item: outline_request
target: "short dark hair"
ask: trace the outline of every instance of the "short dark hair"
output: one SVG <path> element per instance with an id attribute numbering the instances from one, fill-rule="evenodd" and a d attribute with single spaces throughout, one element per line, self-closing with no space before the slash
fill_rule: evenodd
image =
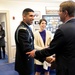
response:
<path id="1" fill-rule="evenodd" d="M 42 21 L 45 21 L 46 23 L 47 25 L 47 23 L 46 19 L 42 18 L 44 19 L 40 19 L 39 23 L 40 25 Z"/>
<path id="2" fill-rule="evenodd" d="M 24 14 L 27 15 L 29 11 L 30 12 L 34 12 L 35 11 L 30 8 L 26 8 L 25 10 L 24 8 L 22 15 Z"/>
<path id="3" fill-rule="evenodd" d="M 75 15 L 75 2 L 71 1 L 67 1 L 63 2 L 60 4 L 60 8 L 62 8 L 62 12 L 65 12 L 67 10 L 70 17 Z"/>

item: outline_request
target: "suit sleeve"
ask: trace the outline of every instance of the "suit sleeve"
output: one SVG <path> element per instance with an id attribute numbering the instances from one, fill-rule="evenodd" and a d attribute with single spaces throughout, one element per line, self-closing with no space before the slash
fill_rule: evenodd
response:
<path id="1" fill-rule="evenodd" d="M 20 29 L 18 33 L 18 37 L 19 43 L 23 51 L 26 52 L 31 51 L 31 44 L 30 40 L 29 33 L 27 30 L 21 29 Z"/>
<path id="2" fill-rule="evenodd" d="M 44 58 L 53 54 L 56 54 L 62 52 L 61 49 L 64 45 L 64 37 L 63 33 L 59 28 L 55 33 L 54 37 L 49 46 L 49 47 L 44 49 L 40 51 L 36 51 L 35 54 L 35 58 L 39 60 L 42 58 Z"/>

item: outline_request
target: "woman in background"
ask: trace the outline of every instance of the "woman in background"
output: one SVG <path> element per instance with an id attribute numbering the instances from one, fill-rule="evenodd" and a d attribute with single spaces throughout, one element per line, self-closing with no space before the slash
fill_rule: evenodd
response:
<path id="1" fill-rule="evenodd" d="M 47 23 L 48 22 L 44 19 L 41 19 L 39 22 L 40 29 L 34 33 L 34 46 L 36 50 L 40 50 L 44 48 L 48 47 L 49 43 L 51 42 L 52 36 L 51 32 L 46 30 L 45 30 Z M 50 64 L 45 61 L 44 62 L 44 63 L 41 62 L 35 59 L 35 71 L 36 71 L 35 75 L 41 75 L 41 72 L 44 72 L 44 75 L 50 75 Z M 48 58 L 50 58 L 49 56 Z"/>
<path id="2" fill-rule="evenodd" d="M 0 26 L 0 59 L 2 59 L 1 51 L 1 47 L 3 51 L 3 59 L 5 59 L 5 38 L 4 40 L 5 35 L 5 31 L 3 29 L 1 23 Z"/>

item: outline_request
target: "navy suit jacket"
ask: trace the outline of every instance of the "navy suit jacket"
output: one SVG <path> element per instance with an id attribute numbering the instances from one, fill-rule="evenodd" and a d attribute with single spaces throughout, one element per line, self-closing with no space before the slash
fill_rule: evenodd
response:
<path id="1" fill-rule="evenodd" d="M 28 26 L 29 25 L 26 25 L 23 21 L 18 27 L 15 33 L 15 39 L 16 47 L 16 51 L 15 64 L 15 70 L 17 71 L 22 75 L 29 75 L 34 72 L 34 59 L 30 57 L 25 53 L 28 52 L 34 49 L 34 39 L 33 34 L 31 30 Z"/>
<path id="2" fill-rule="evenodd" d="M 49 47 L 44 49 L 40 51 L 36 51 L 35 54 L 35 58 L 39 60 L 44 58 L 53 54 L 56 54 L 56 75 L 75 75 L 75 19 L 72 19 L 63 24 L 57 29 L 55 33 L 54 38 L 50 44 Z"/>

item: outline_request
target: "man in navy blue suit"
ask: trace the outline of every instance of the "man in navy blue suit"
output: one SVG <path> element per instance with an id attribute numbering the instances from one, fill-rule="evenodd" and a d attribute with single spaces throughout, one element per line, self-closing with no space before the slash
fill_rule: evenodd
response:
<path id="1" fill-rule="evenodd" d="M 75 75 L 75 16 L 74 18 L 75 12 L 75 2 L 71 1 L 64 1 L 66 2 L 62 2 L 60 5 L 59 13 L 60 19 L 63 23 L 56 31 L 53 39 L 48 48 L 46 48 L 40 51 L 36 51 L 34 50 L 30 52 L 29 52 L 25 54 L 29 54 L 29 56 L 34 57 L 39 60 L 43 62 L 43 59 L 44 61 L 46 57 L 52 55 L 52 54 L 56 54 L 56 75 Z"/>
<path id="2" fill-rule="evenodd" d="M 27 55 L 26 56 L 26 52 L 31 51 L 34 49 L 34 37 L 32 32 L 30 28 L 29 29 L 29 24 L 30 26 L 33 22 L 34 18 L 34 11 L 32 9 L 28 8 L 27 8 L 23 10 L 22 17 L 23 15 L 23 20 L 20 24 L 16 30 L 15 35 L 16 49 L 15 65 L 15 69 L 19 74 L 20 75 L 34 75 L 34 59 L 30 57 Z"/>

